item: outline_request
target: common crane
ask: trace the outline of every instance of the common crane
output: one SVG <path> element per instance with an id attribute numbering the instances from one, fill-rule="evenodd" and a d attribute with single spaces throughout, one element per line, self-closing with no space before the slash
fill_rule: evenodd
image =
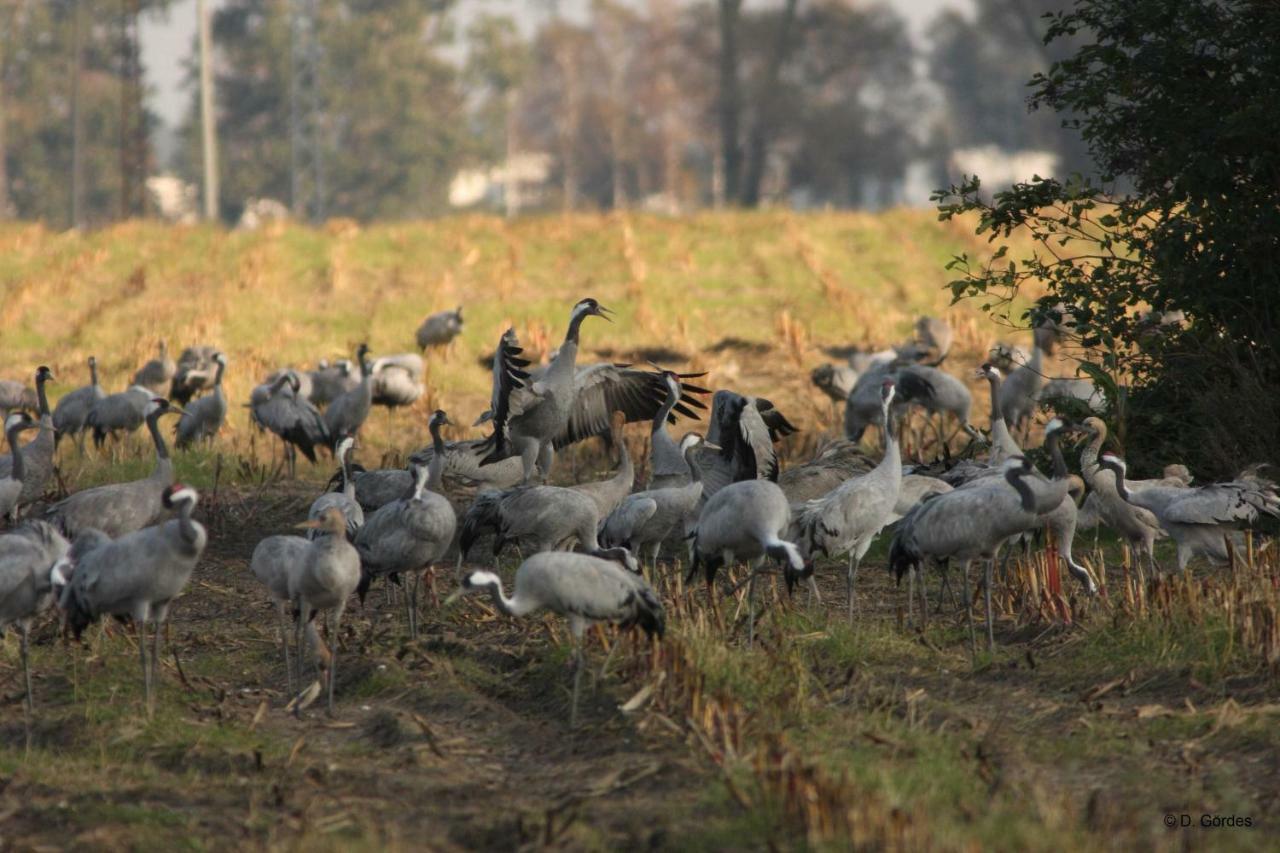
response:
<path id="1" fill-rule="evenodd" d="M 89 413 L 97 401 L 107 396 L 99 383 L 96 358 L 89 355 L 88 364 L 90 375 L 90 384 L 70 392 L 60 398 L 52 414 L 55 437 L 55 444 L 65 435 L 73 435 L 77 437 L 81 453 L 84 452 L 83 434 L 86 427 Z"/>
<path id="2" fill-rule="evenodd" d="M 68 567 L 65 557 L 71 545 L 50 525 L 41 521 L 32 521 L 0 538 L 0 634 L 16 623 L 20 632 L 20 652 L 25 688 L 24 710 L 29 728 L 34 706 L 29 659 L 29 638 L 31 621 L 53 604 L 54 583 L 65 583 L 65 573 Z"/>
<path id="3" fill-rule="evenodd" d="M 895 382 L 887 377 L 882 383 L 881 402 L 886 443 L 883 459 L 871 472 L 848 480 L 823 498 L 803 504 L 793 525 L 795 541 L 804 557 L 810 560 L 819 553 L 832 557 L 848 554 L 848 565 L 846 579 L 848 618 L 852 623 L 854 608 L 854 586 L 859 565 L 876 536 L 890 521 L 899 498 L 902 480 L 902 468 L 898 437 L 892 425 L 890 410 L 895 394 Z"/>
<path id="4" fill-rule="evenodd" d="M 301 451 L 312 464 L 316 461 L 316 448 L 327 446 L 329 442 L 329 434 L 322 416 L 313 404 L 298 394 L 300 384 L 296 373 L 289 371 L 279 377 L 269 388 L 264 399 L 251 400 L 250 407 L 252 420 L 281 438 L 290 476 L 296 476 L 296 449 Z"/>
<path id="5" fill-rule="evenodd" d="M 458 589 L 446 601 L 446 605 L 469 591 L 487 591 L 498 611 L 513 617 L 524 617 L 541 610 L 549 610 L 567 618 L 574 643 L 575 668 L 569 728 L 576 728 L 581 675 L 584 664 L 582 639 L 588 625 L 595 622 L 615 623 L 625 629 L 638 625 L 650 637 L 662 638 L 665 628 L 665 613 L 655 593 L 638 573 L 634 558 L 623 548 L 595 555 L 555 552 L 534 554 L 525 560 L 516 571 L 512 598 L 504 595 L 500 578 L 490 571 L 474 571 L 464 577 Z"/>
<path id="6" fill-rule="evenodd" d="M 340 490 L 327 492 L 314 499 L 308 514 L 308 520 L 319 520 L 325 511 L 330 508 L 337 508 L 342 512 L 346 521 L 346 536 L 353 541 L 359 529 L 364 524 L 364 511 L 356 499 L 355 484 L 351 476 L 350 452 L 355 442 L 351 437 L 347 436 L 340 439 L 335 450 L 340 466 L 339 474 L 340 480 Z M 318 534 L 314 530 L 308 534 L 308 538 L 313 540 Z"/>
<path id="7" fill-rule="evenodd" d="M 622 436 L 622 429 L 625 422 L 625 415 L 621 412 L 615 412 L 613 420 L 612 443 L 618 448 L 619 458 L 618 469 L 612 477 L 602 480 L 576 484 L 570 488 L 588 496 L 595 502 L 599 518 L 604 519 L 630 494 L 635 482 L 634 468 L 629 450 Z"/>
<path id="8" fill-rule="evenodd" d="M 369 348 L 365 343 L 361 343 L 356 349 L 356 360 L 361 370 L 360 384 L 353 389 L 344 393 L 333 400 L 323 414 L 323 421 L 326 432 L 332 441 L 337 441 L 337 436 L 346 435 L 356 437 L 369 414 L 373 400 L 373 376 L 372 365 L 368 357 Z"/>
<path id="9" fill-rule="evenodd" d="M 357 592 L 363 597 L 374 575 L 408 574 L 407 617 L 411 637 L 417 637 L 417 596 L 421 571 L 433 571 L 433 564 L 443 556 L 452 542 L 456 528 L 456 517 L 453 507 L 442 493 L 443 445 L 440 428 L 451 423 L 444 411 L 436 410 L 429 423 L 436 454 L 428 468 L 411 463 L 414 480 L 412 495 L 386 504 L 367 516 L 354 541 L 364 570 Z"/>
<path id="10" fill-rule="evenodd" d="M 1029 429 L 1029 422 L 1035 410 L 1040 392 L 1045 383 L 1044 358 L 1053 354 L 1056 334 L 1052 326 L 1044 325 L 1033 330 L 1033 350 L 1027 362 L 1012 369 L 1001 387 L 1001 404 L 1004 420 L 1010 430 Z"/>
<path id="11" fill-rule="evenodd" d="M 157 357 L 147 362 L 136 371 L 131 381 L 132 385 L 145 387 L 154 396 L 162 396 L 170 392 L 170 384 L 177 371 L 177 367 L 173 359 L 169 357 L 165 340 L 160 340 L 157 347 L 158 351 Z"/>
<path id="12" fill-rule="evenodd" d="M 19 450 L 15 449 L 11 454 L 0 457 L 0 477 L 10 476 L 14 467 L 14 455 L 20 452 L 23 458 L 24 468 L 22 480 L 23 486 L 18 501 L 18 507 L 27 506 L 43 495 L 52 476 L 55 445 L 53 422 L 48 403 L 46 385 L 54 377 L 52 372 L 46 365 L 38 367 L 35 375 L 38 415 L 41 428 L 35 437 Z"/>
<path id="13" fill-rule="evenodd" d="M 703 486 L 696 458 L 697 450 L 703 442 L 702 437 L 693 432 L 682 438 L 680 447 L 687 469 L 688 484 L 649 489 L 629 495 L 604 519 L 599 539 L 604 547 L 627 547 L 642 563 L 648 549 L 650 565 L 656 568 L 662 543 L 675 531 L 682 535 L 696 517 L 702 496 Z"/>
<path id="14" fill-rule="evenodd" d="M 227 361 L 226 356 L 219 351 L 212 357 L 216 367 L 211 393 L 202 397 L 189 405 L 182 414 L 175 428 L 176 438 L 176 446 L 181 449 L 203 439 L 213 440 L 225 421 L 227 410 L 227 402 L 223 386 L 223 379 Z"/>
<path id="15" fill-rule="evenodd" d="M 162 398 L 156 398 L 149 405 L 146 422 L 155 446 L 156 460 L 150 476 L 137 480 L 100 486 L 76 492 L 50 508 L 49 517 L 67 535 L 73 538 L 86 529 L 95 528 L 113 538 L 141 529 L 158 521 L 164 512 L 164 496 L 174 480 L 173 465 L 158 423 L 161 416 L 178 411 Z"/>
<path id="16" fill-rule="evenodd" d="M 0 477 L 0 519 L 8 519 L 12 522 L 16 522 L 19 503 L 24 488 L 25 474 L 25 457 L 19 450 L 19 436 L 24 431 L 40 428 L 40 424 L 24 412 L 19 411 L 9 415 L 4 422 L 4 431 L 8 444 L 11 449 L 12 467 L 8 474 Z"/>
<path id="17" fill-rule="evenodd" d="M 464 324 L 461 305 L 451 311 L 441 311 L 428 315 L 416 331 L 415 338 L 419 349 L 424 350 L 429 348 L 440 347 L 447 348 L 458 335 L 462 332 Z"/>
<path id="18" fill-rule="evenodd" d="M 112 540 L 97 530 L 89 529 L 79 534 L 72 548 L 75 569 L 69 583 L 60 593 L 60 604 L 77 639 L 88 625 L 104 615 L 131 618 L 136 629 L 148 717 L 153 713 L 153 679 L 158 660 L 161 629 L 168 616 L 172 601 L 183 591 L 207 543 L 205 527 L 191 519 L 199 495 L 193 488 L 176 483 L 164 492 L 163 504 L 166 509 L 177 509 L 178 518 Z M 146 623 L 155 622 L 150 656 L 146 652 Z"/>
<path id="19" fill-rule="evenodd" d="M 300 527 L 318 530 L 325 534 L 309 542 L 300 570 L 287 574 L 290 596 L 297 610 L 295 636 L 295 644 L 298 649 L 299 684 L 301 680 L 302 655 L 301 638 L 305 626 L 306 635 L 326 673 L 328 714 L 333 715 L 338 635 L 346 603 L 361 581 L 361 559 L 356 549 L 345 537 L 347 522 L 341 510 L 336 507 L 328 507 L 319 518 L 303 522 Z M 330 614 L 325 632 L 333 644 L 329 649 L 317 632 L 314 623 L 316 615 L 323 611 Z"/>
<path id="20" fill-rule="evenodd" d="M 147 387 L 134 384 L 124 391 L 107 395 L 97 400 L 92 407 L 86 419 L 86 425 L 92 428 L 95 447 L 101 448 L 108 437 L 116 439 L 121 432 L 132 433 L 144 424 L 146 410 L 149 404 L 157 395 Z"/>
<path id="21" fill-rule="evenodd" d="M 720 390 L 713 395 L 712 411 L 704 445 L 699 449 L 698 462 L 702 474 L 704 500 L 732 482 L 755 479 L 774 481 L 778 479 L 780 467 L 774 444 L 777 440 L 798 431 L 769 400 L 742 395 L 732 391 Z"/>
<path id="22" fill-rule="evenodd" d="M 707 499 L 699 515 L 693 535 L 693 558 L 686 583 L 702 568 L 710 597 L 714 603 L 713 581 L 719 567 L 734 560 L 756 564 L 751 567 L 748 584 L 749 614 L 748 644 L 754 643 L 754 599 L 755 577 L 766 556 L 781 562 L 788 590 L 800 579 L 812 576 L 812 567 L 806 565 L 798 546 L 784 539 L 790 523 L 790 507 L 780 487 L 770 480 L 753 479 L 730 483 Z"/>
<path id="23" fill-rule="evenodd" d="M 422 357 L 414 352 L 380 357 L 373 362 L 372 404 L 392 408 L 410 406 L 421 397 L 425 390 L 422 380 L 425 368 Z"/>
<path id="24" fill-rule="evenodd" d="M 180 406 L 185 407 L 195 395 L 213 384 L 217 370 L 216 360 L 217 348 L 209 345 L 196 345 L 183 350 L 176 363 L 176 370 L 170 384 L 169 398 Z"/>
<path id="25" fill-rule="evenodd" d="M 1149 567 L 1153 572 L 1157 570 L 1154 557 L 1154 541 L 1163 535 L 1158 517 L 1148 509 L 1129 503 L 1120 496 L 1114 471 L 1102 469 L 1098 463 L 1099 454 L 1107 436 L 1107 427 L 1101 419 L 1090 416 L 1081 425 L 1092 437 L 1081 455 L 1081 468 L 1084 479 L 1091 490 L 1088 501 L 1099 522 L 1116 532 L 1129 546 L 1138 557 L 1146 556 Z"/>
<path id="26" fill-rule="evenodd" d="M 1273 484 L 1240 480 L 1192 488 L 1152 486 L 1140 491 L 1130 491 L 1125 480 L 1127 466 L 1122 458 L 1105 452 L 1100 459 L 1100 465 L 1114 474 L 1118 494 L 1125 501 L 1152 512 L 1177 546 L 1177 568 L 1184 571 L 1192 557 L 1201 556 L 1220 565 L 1229 561 L 1228 539 L 1239 544 L 1239 529 L 1254 523 L 1263 515 L 1280 517 L 1280 495 Z"/>
<path id="27" fill-rule="evenodd" d="M 290 653 L 288 614 L 292 610 L 291 577 L 302 569 L 309 546 L 308 539 L 293 535 L 273 535 L 264 538 L 256 546 L 251 556 L 250 567 L 254 575 L 266 588 L 277 610 L 281 643 L 286 673 L 287 684 L 290 691 L 294 690 L 294 673 Z"/>

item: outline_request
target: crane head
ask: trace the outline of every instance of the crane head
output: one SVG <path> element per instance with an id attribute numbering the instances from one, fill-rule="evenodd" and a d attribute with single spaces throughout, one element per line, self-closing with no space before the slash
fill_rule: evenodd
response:
<path id="1" fill-rule="evenodd" d="M 212 359 L 215 363 L 224 367 L 227 365 L 227 357 L 223 352 L 219 351 L 214 354 Z"/>
<path id="2" fill-rule="evenodd" d="M 473 591 L 495 587 L 501 589 L 501 579 L 491 571 L 478 570 L 464 576 L 458 588 L 445 599 L 443 606 L 448 606 L 463 596 Z"/>
<path id="3" fill-rule="evenodd" d="M 596 299 L 588 297 L 581 300 L 574 306 L 573 313 L 573 317 L 598 316 L 612 322 L 612 318 L 609 316 L 612 312 L 600 304 Z"/>
<path id="4" fill-rule="evenodd" d="M 882 382 L 881 393 L 882 405 L 886 407 L 890 405 L 896 393 L 896 384 L 894 379 L 886 377 Z"/>
<path id="5" fill-rule="evenodd" d="M 162 498 L 162 504 L 167 510 L 184 503 L 189 503 L 193 506 L 198 500 L 198 492 L 192 487 L 177 482 L 165 489 Z"/>
<path id="6" fill-rule="evenodd" d="M 977 370 L 977 378 L 985 378 L 989 380 L 998 381 L 1001 377 L 1001 371 L 990 362 L 984 362 Z"/>
<path id="7" fill-rule="evenodd" d="M 441 409 L 437 409 L 432 414 L 429 420 L 429 427 L 434 428 L 438 428 L 442 426 L 452 426 L 455 424 L 450 419 L 445 411 Z"/>
<path id="8" fill-rule="evenodd" d="M 1101 455 L 1099 459 L 1099 464 L 1104 467 L 1108 468 L 1123 478 L 1127 470 L 1127 466 L 1124 460 L 1113 452 L 1106 452 Z"/>
<path id="9" fill-rule="evenodd" d="M 38 384 L 44 382 L 50 381 L 54 378 L 54 374 L 48 366 L 42 365 L 37 368 L 35 375 L 35 380 Z"/>
<path id="10" fill-rule="evenodd" d="M 37 423 L 25 412 L 16 412 L 8 417 L 4 423 L 4 430 L 6 434 L 31 428 Z"/>

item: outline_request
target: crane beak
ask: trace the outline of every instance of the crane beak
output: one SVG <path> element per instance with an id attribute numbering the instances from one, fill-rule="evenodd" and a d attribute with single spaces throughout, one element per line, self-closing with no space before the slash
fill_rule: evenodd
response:
<path id="1" fill-rule="evenodd" d="M 719 452 L 723 449 L 720 445 L 710 442 L 704 441 L 702 442 L 702 446 L 710 450 Z"/>
<path id="2" fill-rule="evenodd" d="M 615 313 L 603 306 L 598 305 L 595 313 L 599 316 L 608 321 L 613 322 L 612 314 Z"/>
<path id="3" fill-rule="evenodd" d="M 308 520 L 295 525 L 295 528 L 300 529 L 320 529 L 323 525 L 321 521 L 317 520 Z"/>
<path id="4" fill-rule="evenodd" d="M 491 409 L 487 409 L 479 416 L 473 424 L 473 426 L 479 426 L 493 419 L 493 413 Z"/>

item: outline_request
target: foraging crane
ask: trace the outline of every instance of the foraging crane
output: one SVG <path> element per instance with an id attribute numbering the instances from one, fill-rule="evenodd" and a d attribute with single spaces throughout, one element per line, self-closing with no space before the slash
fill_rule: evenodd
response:
<path id="1" fill-rule="evenodd" d="M 574 645 L 575 668 L 569 727 L 576 728 L 581 675 L 584 664 L 582 638 L 589 623 L 600 622 L 619 624 L 624 630 L 637 625 L 650 637 L 662 638 L 665 630 L 665 614 L 660 602 L 650 586 L 638 574 L 634 558 L 623 548 L 595 555 L 562 552 L 540 553 L 528 557 L 516 571 L 512 598 L 504 595 L 500 578 L 490 571 L 474 571 L 464 577 L 459 588 L 446 601 L 447 605 L 465 593 L 487 590 L 495 607 L 504 614 L 522 618 L 541 610 L 549 610 L 567 618 Z"/>
<path id="2" fill-rule="evenodd" d="M 1034 473 L 1031 463 L 1023 456 L 1006 459 L 1000 469 L 1002 476 L 980 478 L 962 488 L 940 494 L 920 504 L 903 518 L 891 545 L 890 564 L 900 575 L 907 572 L 917 573 L 926 557 L 942 563 L 961 560 L 972 652 L 976 655 L 976 635 L 973 628 L 971 603 L 969 597 L 969 565 L 976 559 L 986 560 L 987 629 L 989 650 L 994 648 L 994 623 L 990 600 L 993 561 L 999 548 L 1010 538 L 1041 526 L 1043 516 L 1057 510 L 1068 497 L 1071 483 L 1064 470 L 1056 470 L 1054 480 L 1048 480 Z M 1073 574 L 1080 568 L 1087 587 L 1091 585 L 1087 571 L 1068 562 Z M 1061 423 L 1046 431 L 1050 439 L 1055 439 Z"/>
<path id="3" fill-rule="evenodd" d="M 857 382 L 859 375 L 855 369 L 849 365 L 825 364 L 813 369 L 810 375 L 812 384 L 825 394 L 835 403 L 845 403 Z"/>
<path id="4" fill-rule="evenodd" d="M 420 350 L 425 350 L 434 347 L 446 347 L 462 332 L 464 323 L 461 305 L 451 311 L 441 311 L 428 315 L 415 333 L 415 339 Z"/>
<path id="5" fill-rule="evenodd" d="M 612 428 L 612 442 L 619 450 L 619 466 L 614 476 L 604 480 L 581 483 L 568 488 L 586 495 L 595 502 L 599 519 L 605 519 L 630 494 L 635 482 L 634 468 L 630 454 L 622 435 L 622 429 L 625 422 L 625 415 L 621 412 L 614 412 Z"/>
<path id="6" fill-rule="evenodd" d="M 779 461 L 773 444 L 780 438 L 799 431 L 767 399 L 744 396 L 732 391 L 722 390 L 714 393 L 706 443 L 699 450 L 698 463 L 703 479 L 704 500 L 731 483 L 745 480 L 758 479 L 777 481 L 779 474 Z"/>
<path id="7" fill-rule="evenodd" d="M 688 484 L 654 488 L 628 495 L 604 520 L 599 537 L 603 547 L 626 547 L 643 563 L 647 549 L 651 549 L 649 561 L 655 569 L 662 544 L 675 530 L 683 534 L 697 514 L 702 495 L 703 486 L 696 456 L 703 439 L 694 432 L 683 437 L 680 446 L 688 473 Z"/>
<path id="8" fill-rule="evenodd" d="M 208 345 L 199 345 L 185 348 L 177 360 L 175 373 L 170 384 L 169 399 L 184 408 L 196 394 L 213 384 L 217 370 L 216 357 L 219 352 L 216 347 Z"/>
<path id="9" fill-rule="evenodd" d="M 295 634 L 295 645 L 298 650 L 299 684 L 301 680 L 302 656 L 301 638 L 304 629 L 320 665 L 326 670 L 327 706 L 329 715 L 333 715 L 338 635 L 346 603 L 361 581 L 361 558 L 356 549 L 346 538 L 347 520 L 338 507 L 328 507 L 319 518 L 303 522 L 300 527 L 321 531 L 325 534 L 309 542 L 300 570 L 288 574 L 290 598 L 297 610 Z M 316 615 L 324 610 L 329 615 L 325 633 L 333 643 L 329 649 L 317 632 L 314 622 Z"/>
<path id="10" fill-rule="evenodd" d="M 16 412 L 8 416 L 4 423 L 4 432 L 11 451 L 12 466 L 9 474 L 0 477 L 0 519 L 8 519 L 12 522 L 16 522 L 18 505 L 25 485 L 25 457 L 19 450 L 18 438 L 23 431 L 40 428 L 40 424 L 24 412 Z"/>
<path id="11" fill-rule="evenodd" d="M 517 543 L 524 554 L 553 550 L 567 550 L 575 540 L 587 554 L 599 552 L 598 532 L 600 517 L 596 502 L 586 494 L 569 488 L 540 485 L 520 485 L 503 492 L 486 492 L 479 495 L 464 515 L 459 550 L 459 566 L 482 533 L 489 531 L 494 533 L 493 554 L 496 559 L 507 543 Z"/>
<path id="12" fill-rule="evenodd" d="M 373 362 L 372 404 L 392 408 L 409 406 L 421 397 L 425 390 L 422 379 L 425 368 L 422 357 L 414 352 L 380 357 Z"/>
<path id="13" fill-rule="evenodd" d="M 150 476 L 137 480 L 100 486 L 76 492 L 51 507 L 48 516 L 66 535 L 73 538 L 86 529 L 94 528 L 113 538 L 139 530 L 158 521 L 164 513 L 163 497 L 174 481 L 173 465 L 158 423 L 161 416 L 178 411 L 162 398 L 155 398 L 150 405 L 145 419 L 155 447 L 156 461 Z"/>
<path id="14" fill-rule="evenodd" d="M 250 407 L 252 420 L 281 438 L 291 478 L 296 475 L 296 447 L 313 464 L 316 460 L 315 448 L 329 445 L 329 437 L 324 420 L 314 405 L 299 395 L 300 382 L 295 372 L 289 371 L 280 376 L 269 388 L 265 399 L 251 400 Z"/>
<path id="15" fill-rule="evenodd" d="M 0 457 L 0 477 L 10 476 L 13 472 L 15 455 L 20 452 L 23 458 L 23 486 L 18 501 L 18 506 L 26 506 L 43 495 L 53 472 L 53 461 L 55 446 L 53 423 L 48 404 L 46 385 L 53 377 L 52 371 L 46 366 L 37 367 L 35 379 L 40 430 L 32 440 L 20 450 L 14 449 L 11 454 Z"/>
<path id="16" fill-rule="evenodd" d="M 349 455 L 354 443 L 352 437 L 346 436 L 339 440 L 335 452 L 340 465 L 340 490 L 323 493 L 313 501 L 308 514 L 308 520 L 319 520 L 325 511 L 330 508 L 337 508 L 342 512 L 346 521 L 346 536 L 353 541 L 358 531 L 364 522 L 364 511 L 357 501 L 355 484 L 352 480 Z M 307 535 L 309 539 L 319 535 L 313 531 Z"/>
<path id="17" fill-rule="evenodd" d="M 1177 568 L 1184 571 L 1192 557 L 1201 556 L 1220 565 L 1230 561 L 1227 539 L 1239 543 L 1238 529 L 1256 522 L 1262 514 L 1280 518 L 1280 497 L 1274 485 L 1263 481 L 1251 482 L 1240 480 L 1192 488 L 1152 486 L 1136 492 L 1129 489 L 1125 479 L 1127 467 L 1123 459 L 1111 453 L 1104 453 L 1100 459 L 1100 466 L 1114 473 L 1118 495 L 1127 502 L 1150 511 L 1177 545 Z"/>
<path id="18" fill-rule="evenodd" d="M 406 598 L 410 636 L 417 637 L 417 595 L 422 570 L 433 571 L 433 564 L 443 556 L 452 542 L 457 524 L 454 509 L 442 492 L 444 442 L 440 432 L 441 427 L 451 423 L 444 411 L 438 409 L 431 417 L 429 425 L 436 453 L 429 467 L 410 464 L 415 481 L 412 494 L 383 506 L 367 516 L 354 541 L 364 570 L 357 590 L 363 598 L 373 576 L 409 573 L 408 594 Z"/>
<path id="19" fill-rule="evenodd" d="M 933 367 L 912 364 L 901 366 L 892 363 L 862 374 L 847 400 L 844 417 L 845 436 L 851 441 L 859 442 L 868 426 L 885 427 L 881 406 L 881 385 L 885 378 L 893 379 L 896 386 L 897 407 L 902 411 L 913 404 L 923 409 L 934 425 L 940 448 L 946 441 L 941 422 L 932 422 L 932 415 L 948 413 L 955 417 L 961 429 L 972 431 L 969 418 L 972 401 L 970 392 L 960 381 L 941 370 Z"/>
<path id="20" fill-rule="evenodd" d="M 52 413 L 53 425 L 55 432 L 55 445 L 65 435 L 73 435 L 77 437 L 81 453 L 84 453 L 83 433 L 87 425 L 87 418 L 93 406 L 107 395 L 99 383 L 96 358 L 91 356 L 87 359 L 90 375 L 90 384 L 70 392 L 60 398 Z"/>
<path id="21" fill-rule="evenodd" d="M 218 351 L 213 357 L 216 367 L 211 394 L 204 396 L 192 403 L 183 412 L 175 428 L 176 439 L 175 444 L 180 449 L 188 447 L 193 443 L 205 439 L 212 440 L 225 422 L 227 411 L 227 402 L 223 386 L 223 378 L 227 362 L 226 356 Z"/>
<path id="22" fill-rule="evenodd" d="M 34 707 L 29 658 L 29 638 L 31 621 L 53 603 L 54 583 L 65 584 L 66 556 L 71 544 L 48 524 L 40 521 L 32 521 L 14 531 L 0 537 L 0 637 L 10 625 L 18 625 L 20 632 L 20 652 L 25 688 L 24 709 L 28 726 Z"/>
<path id="23" fill-rule="evenodd" d="M 158 357 L 145 363 L 134 375 L 131 381 L 132 385 L 145 387 L 154 396 L 162 396 L 171 390 L 171 381 L 177 372 L 177 367 L 174 361 L 169 357 L 165 340 L 159 340 L 158 345 Z"/>
<path id="24" fill-rule="evenodd" d="M 530 483 L 539 467 L 544 478 L 549 475 L 553 458 L 553 441 L 568 425 L 574 401 L 574 379 L 581 323 L 589 316 L 599 316 L 609 321 L 609 311 L 592 298 L 586 298 L 574 305 L 565 338 L 556 356 L 540 380 L 524 384 L 511 369 L 511 363 L 503 352 L 509 337 L 514 343 L 514 333 L 505 333 L 494 361 L 495 378 L 492 411 L 494 423 L 493 445 L 485 463 L 497 462 L 514 454 L 521 457 L 523 464 L 523 482 Z"/>
<path id="25" fill-rule="evenodd" d="M 1010 371 L 1001 388 L 1001 404 L 1004 420 L 1010 430 L 1029 429 L 1029 422 L 1036 408 L 1038 396 L 1045 383 L 1043 366 L 1044 358 L 1053 354 L 1056 334 L 1052 326 L 1044 325 L 1033 330 L 1033 347 L 1031 355 L 1027 361 Z"/>
<path id="26" fill-rule="evenodd" d="M 291 692 L 294 686 L 294 674 L 290 653 L 288 615 L 292 608 L 291 577 L 303 568 L 309 547 L 309 539 L 293 535 L 273 535 L 262 539 L 254 549 L 250 563 L 250 568 L 254 575 L 266 588 L 277 610 L 281 643 L 288 687 Z"/>
<path id="27" fill-rule="evenodd" d="M 361 370 L 360 384 L 353 389 L 342 394 L 331 402 L 323 415 L 324 428 L 331 440 L 336 441 L 338 436 L 347 435 L 356 437 L 369 414 L 373 400 L 373 371 L 368 356 L 368 346 L 362 342 L 356 349 L 356 360 Z"/>
<path id="28" fill-rule="evenodd" d="M 794 521 L 792 538 L 800 549 L 802 555 L 811 560 L 818 552 L 830 557 L 848 554 L 848 566 L 846 579 L 848 618 L 852 624 L 854 608 L 854 584 L 860 563 L 876 536 L 889 522 L 899 499 L 902 480 L 902 469 L 898 437 L 892 426 L 890 410 L 895 394 L 895 382 L 886 377 L 882 382 L 881 402 L 886 444 L 882 461 L 868 474 L 850 479 L 823 498 L 804 504 Z"/>
<path id="29" fill-rule="evenodd" d="M 156 396 L 148 387 L 133 385 L 124 391 L 104 396 L 95 402 L 86 418 L 86 425 L 92 428 L 95 447 L 100 449 L 108 437 L 116 439 L 120 432 L 132 433 L 144 424 L 146 410 L 149 404 Z"/>
<path id="30" fill-rule="evenodd" d="M 713 600 L 712 585 L 719 566 L 734 560 L 756 561 L 749 574 L 749 645 L 754 639 L 754 598 L 755 578 L 766 556 L 781 562 L 789 591 L 799 579 L 812 577 L 812 566 L 806 564 L 797 545 L 784 539 L 790 523 L 790 508 L 780 486 L 768 480 L 753 479 L 731 483 L 709 497 L 701 510 L 693 535 L 693 559 L 685 582 L 691 580 L 700 567 L 703 571 L 709 595 Z"/>
<path id="31" fill-rule="evenodd" d="M 135 626 L 142 669 L 148 718 L 153 714 L 153 678 L 158 661 L 161 630 L 174 599 L 183 591 L 208 541 L 204 526 L 191 519 L 199 495 L 193 488 L 176 483 L 165 490 L 162 501 L 165 509 L 177 509 L 178 518 L 112 540 L 92 528 L 78 536 L 72 550 L 75 568 L 69 583 L 61 592 L 60 605 L 78 641 L 86 626 L 104 615 L 131 618 Z M 149 660 L 146 645 L 146 623 L 156 623 Z"/>

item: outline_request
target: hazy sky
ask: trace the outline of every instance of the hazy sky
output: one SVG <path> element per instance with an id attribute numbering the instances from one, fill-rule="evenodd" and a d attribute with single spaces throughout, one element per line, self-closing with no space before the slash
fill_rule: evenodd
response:
<path id="1" fill-rule="evenodd" d="M 194 47 L 196 0 L 174 0 L 167 15 L 146 16 L 141 26 L 142 50 L 152 108 L 171 126 L 179 122 L 189 103 L 189 94 L 183 91 L 184 66 Z M 907 21 L 916 37 L 920 37 L 930 20 L 943 8 L 970 9 L 970 0 L 887 0 Z M 458 0 L 459 21 L 464 26 L 467 19 L 482 11 L 505 12 L 529 20 L 536 20 L 548 4 L 529 0 Z M 576 16 L 589 6 L 589 0 L 559 0 L 561 14 Z M 747 6 L 769 5 L 769 0 L 747 0 Z M 221 0 L 206 0 L 214 10 L 221 4 Z"/>

